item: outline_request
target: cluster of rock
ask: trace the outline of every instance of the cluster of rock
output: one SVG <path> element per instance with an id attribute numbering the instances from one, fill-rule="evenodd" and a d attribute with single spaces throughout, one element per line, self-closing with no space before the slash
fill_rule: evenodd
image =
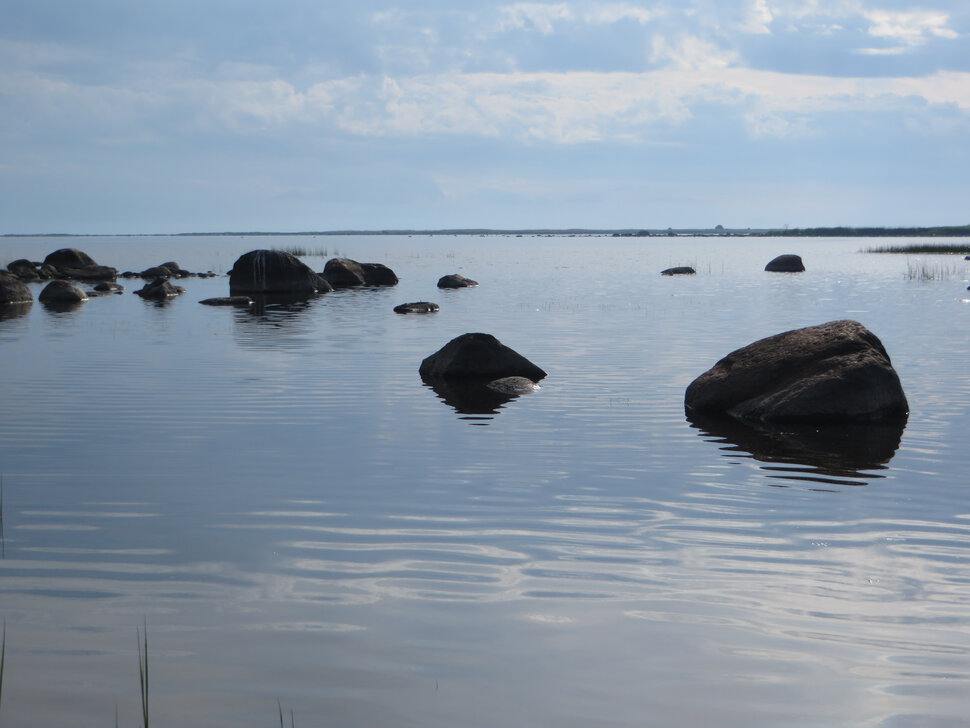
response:
<path id="1" fill-rule="evenodd" d="M 859 322 L 842 320 L 776 334 L 731 352 L 688 386 L 683 403 L 688 420 L 719 418 L 758 426 L 786 423 L 793 425 L 866 425 L 905 422 L 909 406 L 897 375 L 882 342 Z M 447 402 L 463 412 L 491 412 L 508 400 L 537 389 L 546 372 L 487 333 L 467 333 L 455 338 L 420 363 L 419 375 Z M 229 274 L 230 296 L 201 301 L 210 305 L 249 306 L 254 296 L 318 294 L 349 287 L 390 286 L 399 283 L 396 274 L 381 263 L 360 263 L 347 258 L 334 258 L 318 273 L 287 251 L 255 250 L 239 256 Z M 115 269 L 100 265 L 76 249 L 63 249 L 49 255 L 42 264 L 16 260 L 0 273 L 0 305 L 24 305 L 33 301 L 26 282 L 51 280 L 38 297 L 42 302 L 60 305 L 76 305 L 99 293 L 121 292 Z M 147 299 L 162 300 L 185 292 L 169 280 L 193 275 L 171 261 L 128 276 L 150 279 L 136 294 Z M 764 270 L 775 272 L 799 272 L 805 269 L 798 255 L 779 255 Z M 420 300 L 394 307 L 396 313 L 432 313 L 439 310 L 438 304 Z M 438 280 L 439 289 L 477 286 L 477 282 L 454 273 Z M 662 270 L 662 275 L 692 275 L 695 269 L 685 266 Z M 83 291 L 75 281 L 99 281 L 94 291 Z"/>

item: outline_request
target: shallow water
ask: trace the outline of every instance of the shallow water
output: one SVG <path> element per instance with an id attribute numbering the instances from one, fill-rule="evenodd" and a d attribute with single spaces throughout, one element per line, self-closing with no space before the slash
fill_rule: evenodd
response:
<path id="1" fill-rule="evenodd" d="M 229 293 L 226 277 L 182 280 L 188 293 L 164 305 L 130 294 L 92 299 L 74 312 L 55 313 L 35 302 L 24 315 L 0 320 L 2 512 L 0 618 L 6 619 L 6 657 L 0 718 L 3 725 L 99 726 L 140 721 L 136 629 L 148 624 L 152 719 L 157 725 L 265 726 L 279 723 L 278 701 L 299 726 L 804 726 L 963 726 L 970 703 L 970 508 L 966 492 L 969 380 L 966 374 L 970 265 L 955 257 L 876 255 L 859 251 L 883 241 L 663 238 L 401 236 L 318 238 L 214 237 L 0 238 L 0 264 L 72 245 L 123 271 L 175 260 L 188 270 L 225 272 L 248 249 L 299 244 L 321 253 L 304 259 L 319 271 L 334 254 L 389 265 L 402 279 L 395 288 L 345 291 L 258 313 L 198 305 L 197 300 Z M 907 427 L 853 453 L 799 434 L 786 444 L 694 427 L 683 418 L 683 392 L 689 382 L 729 351 L 769 334 L 841 318 L 856 318 L 883 339 L 912 406 Z M 489 332 L 549 372 L 540 390 L 491 411 L 458 412 L 420 381 L 419 362 L 459 333 Z M 796 275 L 764 273 L 764 263 L 785 251 L 803 255 L 808 271 Z M 439 302 L 438 314 L 398 316 L 392 306 L 417 299 Z M 440 292 L 436 279 L 456 271 L 481 282 L 477 288 Z M 947 268 L 944 280 L 912 281 L 906 273 L 914 261 Z M 697 276 L 660 277 L 660 269 L 693 264 Z"/>

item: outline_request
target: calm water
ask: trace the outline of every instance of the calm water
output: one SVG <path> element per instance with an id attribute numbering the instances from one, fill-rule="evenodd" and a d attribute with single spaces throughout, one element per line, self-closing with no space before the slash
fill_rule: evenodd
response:
<path id="1" fill-rule="evenodd" d="M 158 726 L 278 726 L 278 702 L 300 728 L 535 728 L 681 726 L 964 726 L 970 713 L 970 503 L 968 492 L 970 409 L 968 272 L 962 256 L 883 256 L 858 252 L 878 240 L 417 237 L 1 239 L 0 263 L 77 246 L 105 265 L 137 270 L 173 259 L 189 270 L 225 273 L 238 255 L 251 249 L 299 244 L 320 252 L 305 259 L 318 271 L 334 255 L 388 264 L 402 280 L 396 288 L 346 291 L 259 313 L 200 306 L 199 299 L 228 293 L 227 278 L 186 279 L 187 294 L 162 306 L 126 294 L 93 299 L 72 313 L 53 313 L 37 302 L 24 315 L 0 320 L 2 513 L 0 615 L 7 627 L 0 725 L 41 727 L 139 725 L 137 630 L 148 624 L 152 723 Z M 769 334 L 841 318 L 859 319 L 881 338 L 894 361 L 913 409 L 907 427 L 856 453 L 842 447 L 867 433 L 822 444 L 801 433 L 782 448 L 746 434 L 706 432 L 684 421 L 685 386 L 727 352 Z M 549 372 L 540 390 L 491 412 L 460 412 L 420 382 L 418 363 L 459 333 L 489 332 Z M 762 272 L 766 261 L 787 251 L 801 254 L 809 270 L 797 276 Z M 392 306 L 417 299 L 439 302 L 438 315 L 398 316 Z M 438 291 L 436 280 L 454 271 L 479 280 L 475 289 Z M 942 268 L 943 280 L 908 279 L 913 264 Z M 693 264 L 697 276 L 663 278 L 660 269 Z"/>

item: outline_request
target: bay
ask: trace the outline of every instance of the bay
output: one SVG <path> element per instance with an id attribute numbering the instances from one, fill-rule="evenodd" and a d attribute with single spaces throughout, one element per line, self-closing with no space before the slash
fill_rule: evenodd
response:
<path id="1" fill-rule="evenodd" d="M 92 299 L 74 312 L 53 312 L 36 302 L 24 314 L 0 320 L 2 525 L 0 615 L 7 627 L 0 721 L 5 725 L 97 726 L 140 719 L 136 631 L 147 625 L 151 671 L 150 709 L 156 725 L 255 726 L 278 724 L 280 705 L 300 726 L 892 726 L 955 726 L 965 720 L 970 672 L 970 570 L 968 566 L 968 264 L 961 257 L 880 255 L 862 251 L 883 241 L 835 239 L 432 236 L 2 238 L 0 263 L 76 246 L 103 264 L 136 271 L 169 260 L 219 277 L 182 279 L 186 294 L 162 305 L 126 293 Z M 896 449 L 859 463 L 815 449 L 783 449 L 692 426 L 683 416 L 685 386 L 725 354 L 765 335 L 842 318 L 857 319 L 882 339 L 902 380 L 912 411 Z M 348 290 L 258 312 L 200 306 L 198 300 L 228 293 L 227 269 L 247 250 L 299 244 L 316 271 L 335 255 L 389 265 L 401 279 L 397 287 Z M 418 364 L 456 335 L 489 332 L 549 372 L 540 389 L 491 411 L 458 411 L 420 381 Z M 808 268 L 803 274 L 768 274 L 763 265 L 779 253 L 799 253 Z M 439 291 L 437 278 L 456 271 L 480 282 L 474 289 Z M 436 315 L 397 315 L 393 306 L 418 299 L 440 303 Z M 661 269 L 691 264 L 697 275 L 663 277 Z M 934 281 L 912 277 L 917 266 L 941 271 Z"/>

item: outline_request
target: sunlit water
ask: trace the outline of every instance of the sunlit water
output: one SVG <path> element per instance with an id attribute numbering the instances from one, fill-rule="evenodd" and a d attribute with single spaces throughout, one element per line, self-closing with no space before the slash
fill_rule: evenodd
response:
<path id="1" fill-rule="evenodd" d="M 394 288 L 345 291 L 258 313 L 198 305 L 200 299 L 229 293 L 227 277 L 180 280 L 188 293 L 164 305 L 143 301 L 128 290 L 59 314 L 35 302 L 25 314 L 0 320 L 2 514 L 0 612 L 7 629 L 0 726 L 140 725 L 136 631 L 148 625 L 151 721 L 158 726 L 274 726 L 281 706 L 289 725 L 349 728 L 739 726 L 963 726 L 970 712 L 970 507 L 968 496 L 970 265 L 959 256 L 887 256 L 859 252 L 884 241 L 414 236 L 317 238 L 154 237 L 0 240 L 0 264 L 72 245 L 119 269 L 139 270 L 174 258 L 185 269 L 223 273 L 248 249 L 299 244 L 319 253 L 305 258 L 317 271 L 334 255 L 387 264 L 402 278 Z M 901 377 L 912 411 L 897 450 L 849 461 L 799 435 L 788 449 L 692 426 L 683 417 L 684 388 L 723 355 L 762 336 L 840 318 L 858 319 L 882 339 Z M 549 372 L 539 391 L 489 411 L 459 412 L 420 381 L 419 361 L 462 332 L 490 333 Z M 765 262 L 788 251 L 803 255 L 804 274 L 765 274 Z M 435 281 L 455 271 L 481 282 L 477 288 L 441 292 Z M 438 314 L 398 316 L 393 306 L 418 299 L 439 302 Z M 914 262 L 945 269 L 943 280 L 919 281 L 907 275 Z M 661 277 L 660 269 L 692 264 L 698 275 Z"/>

